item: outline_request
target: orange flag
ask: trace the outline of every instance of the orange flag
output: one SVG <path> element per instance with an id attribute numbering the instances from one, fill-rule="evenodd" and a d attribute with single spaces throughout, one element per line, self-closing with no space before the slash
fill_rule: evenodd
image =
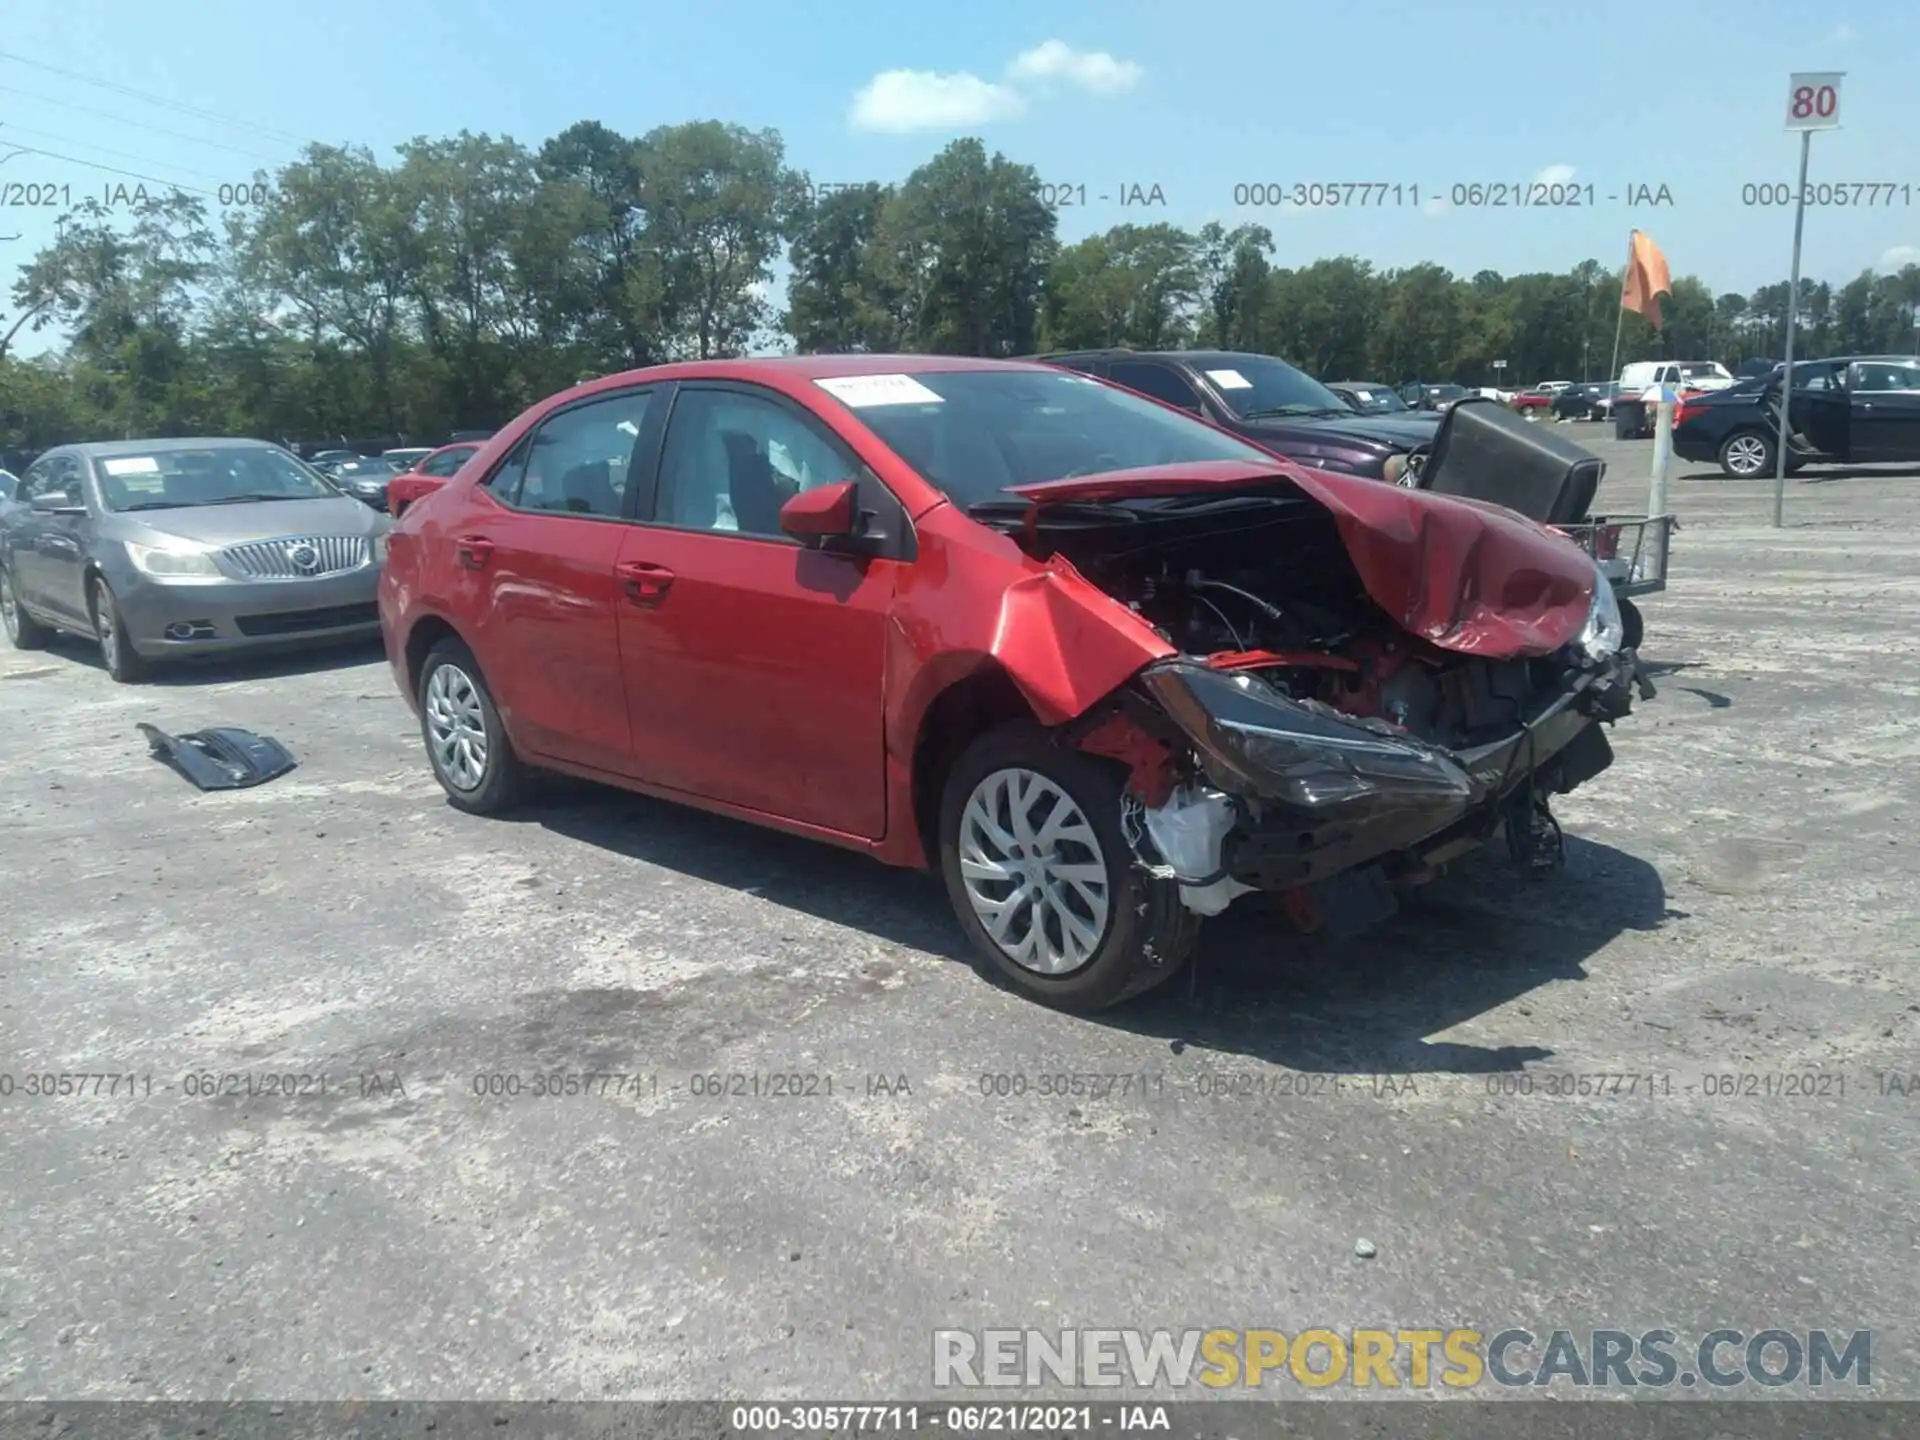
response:
<path id="1" fill-rule="evenodd" d="M 1631 233 L 1630 253 L 1623 280 L 1622 307 L 1644 316 L 1657 331 L 1663 323 L 1657 295 L 1671 293 L 1671 278 L 1666 258 L 1652 240 L 1642 232 L 1635 230 Z"/>

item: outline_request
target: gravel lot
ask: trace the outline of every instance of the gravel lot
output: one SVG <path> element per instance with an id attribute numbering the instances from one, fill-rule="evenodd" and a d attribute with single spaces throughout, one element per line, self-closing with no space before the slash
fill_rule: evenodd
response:
<path id="1" fill-rule="evenodd" d="M 1559 807 L 1572 851 L 1566 875 L 1537 887 L 1513 881 L 1503 856 L 1474 861 L 1385 930 L 1346 945 L 1295 937 L 1271 916 L 1237 911 L 1208 930 L 1197 980 L 1094 1021 L 1048 1013 L 977 977 L 936 882 L 811 844 L 615 793 L 570 786 L 513 823 L 466 818 L 443 805 L 385 665 L 367 650 L 112 686 L 83 646 L 0 655 L 0 1065 L 16 1082 L 0 1106 L 0 1398 L 508 1398 L 929 1396 L 935 1327 L 1431 1326 L 1873 1330 L 1876 1392 L 1919 1398 L 1920 1103 L 1876 1076 L 1920 1072 L 1915 806 L 1920 777 L 1920 475 L 1817 471 L 1790 483 L 1788 530 L 1769 530 L 1768 489 L 1681 465 L 1673 588 L 1644 605 L 1660 696 L 1615 729 L 1616 767 Z M 260 790 L 205 796 L 147 757 L 136 721 L 175 730 L 234 723 L 282 738 L 301 768 Z M 324 1097 L 192 1096 L 193 1075 L 325 1074 Z M 1611 463 L 1602 508 L 1643 505 L 1648 447 L 1575 427 Z M 44 1071 L 151 1075 L 153 1093 L 27 1098 L 25 1076 Z M 1717 1075 L 1819 1073 L 1845 1085 L 1816 1097 L 1714 1094 Z M 558 1070 L 646 1075 L 639 1093 L 536 1098 L 532 1076 Z M 713 1097 L 701 1076 L 830 1077 L 832 1095 Z M 1143 1075 L 1127 1096 L 1042 1096 L 1045 1075 Z M 1640 1075 L 1635 1095 L 1546 1096 L 1548 1075 Z M 519 1096 L 476 1094 L 487 1076 L 525 1076 Z"/>

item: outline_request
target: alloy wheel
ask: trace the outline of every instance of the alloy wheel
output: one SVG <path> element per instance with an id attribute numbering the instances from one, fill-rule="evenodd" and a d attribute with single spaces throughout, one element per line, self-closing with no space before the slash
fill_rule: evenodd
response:
<path id="1" fill-rule="evenodd" d="M 976 785 L 963 810 L 959 834 L 960 871 L 966 896 L 988 937 L 1014 964 L 1051 977 L 1071 974 L 1093 961 L 1107 933 L 1110 910 L 1110 881 L 1103 851 L 1092 823 L 1076 801 L 1054 781 L 1032 769 L 1010 768 L 991 772 Z"/>
<path id="2" fill-rule="evenodd" d="M 0 624 L 4 624 L 5 631 L 10 641 L 18 641 L 20 637 L 20 619 L 11 574 L 0 570 Z"/>
<path id="3" fill-rule="evenodd" d="M 96 585 L 94 596 L 94 613 L 96 634 L 104 663 L 110 673 L 119 670 L 119 628 L 111 596 L 104 586 Z"/>
<path id="4" fill-rule="evenodd" d="M 1735 437 L 1728 442 L 1725 459 L 1727 468 L 1743 478 L 1758 475 L 1765 469 L 1767 455 L 1767 443 L 1758 436 L 1744 434 Z"/>
<path id="5" fill-rule="evenodd" d="M 479 789 L 486 777 L 489 754 L 487 736 L 479 689 L 474 679 L 457 665 L 442 662 L 428 679 L 425 708 L 432 761 L 449 784 L 464 793 Z"/>

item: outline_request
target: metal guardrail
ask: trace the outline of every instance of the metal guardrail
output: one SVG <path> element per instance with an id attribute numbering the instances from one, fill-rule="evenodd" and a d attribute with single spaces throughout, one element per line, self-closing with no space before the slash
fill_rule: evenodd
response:
<path id="1" fill-rule="evenodd" d="M 1612 581 L 1618 594 L 1628 596 L 1657 592 L 1666 588 L 1672 534 L 1678 527 L 1676 515 L 1655 516 L 1597 517 L 1583 523 L 1554 526 L 1591 555 Z"/>

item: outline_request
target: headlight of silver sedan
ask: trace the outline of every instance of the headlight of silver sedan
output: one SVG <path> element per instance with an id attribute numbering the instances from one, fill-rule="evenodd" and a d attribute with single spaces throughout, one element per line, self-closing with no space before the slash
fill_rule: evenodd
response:
<path id="1" fill-rule="evenodd" d="M 218 580 L 225 578 L 207 549 L 183 544 L 177 547 L 148 546 L 129 541 L 124 543 L 129 557 L 135 567 L 150 576 L 162 579 L 185 579 Z"/>

